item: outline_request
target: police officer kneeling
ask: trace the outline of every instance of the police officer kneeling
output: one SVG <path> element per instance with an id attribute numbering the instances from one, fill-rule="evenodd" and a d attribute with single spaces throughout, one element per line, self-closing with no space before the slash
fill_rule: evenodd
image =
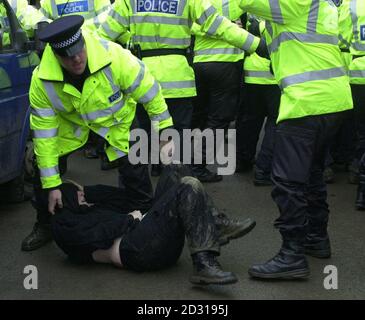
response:
<path id="1" fill-rule="evenodd" d="M 128 197 L 134 201 L 134 208 L 145 213 L 151 206 L 153 192 L 147 165 L 132 165 L 128 160 L 130 128 L 135 117 L 136 103 L 143 104 L 151 120 L 158 120 L 158 128 L 162 129 L 173 126 L 172 119 L 169 113 L 159 85 L 142 62 L 118 45 L 81 32 L 81 27 L 85 19 L 80 16 L 67 16 L 56 20 L 39 33 L 40 40 L 49 43 L 46 47 L 40 64 L 33 73 L 30 91 L 31 115 L 31 126 L 37 165 L 34 183 L 35 199 L 33 203 L 37 211 L 37 221 L 32 232 L 22 243 L 22 250 L 28 251 L 36 249 L 52 239 L 50 229 L 50 213 L 54 213 L 56 207 L 62 207 L 62 193 L 59 188 L 62 183 L 60 175 L 65 172 L 67 156 L 84 145 L 88 139 L 89 132 L 92 131 L 105 139 L 109 145 L 105 150 L 110 162 L 118 159 L 120 180 Z M 45 193 L 48 197 L 48 210 L 39 204 Z"/>

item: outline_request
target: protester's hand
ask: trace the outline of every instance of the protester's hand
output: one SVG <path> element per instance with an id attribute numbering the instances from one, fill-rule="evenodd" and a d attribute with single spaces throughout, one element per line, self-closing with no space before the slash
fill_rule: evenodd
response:
<path id="1" fill-rule="evenodd" d="M 247 31 L 254 35 L 258 37 L 261 37 L 260 28 L 260 23 L 257 19 L 253 18 L 250 18 L 249 21 L 249 25 Z"/>
<path id="2" fill-rule="evenodd" d="M 134 211 L 129 213 L 129 215 L 133 216 L 134 219 L 142 220 L 142 215 L 141 211 L 137 210 Z"/>
<path id="3" fill-rule="evenodd" d="M 270 54 L 269 56 L 268 48 L 266 42 L 264 38 L 262 38 L 261 37 L 260 42 L 256 50 L 256 53 L 261 57 L 268 59 L 270 59 Z"/>
<path id="4" fill-rule="evenodd" d="M 161 141 L 160 144 L 160 156 L 161 162 L 165 165 L 171 164 L 172 160 L 173 160 L 173 156 L 175 148 L 175 146 L 173 141 L 172 139 L 168 141 Z"/>
<path id="5" fill-rule="evenodd" d="M 60 190 L 59 189 L 55 189 L 55 190 L 50 191 L 48 197 L 48 211 L 53 214 L 55 214 L 56 205 L 58 208 L 62 208 L 63 207 L 62 198 L 62 194 Z"/>

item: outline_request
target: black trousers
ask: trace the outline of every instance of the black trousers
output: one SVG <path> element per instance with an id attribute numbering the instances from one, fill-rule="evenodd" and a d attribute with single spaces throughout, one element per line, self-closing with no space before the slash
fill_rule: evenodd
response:
<path id="1" fill-rule="evenodd" d="M 209 251 L 219 254 L 219 245 L 217 241 L 217 234 L 214 217 L 218 212 L 200 182 L 191 176 L 190 170 L 186 166 L 176 165 L 165 167 L 158 183 L 153 207 L 139 224 L 122 238 L 120 246 L 120 253 L 122 262 L 127 268 L 137 271 L 146 271 L 160 269 L 175 264 L 182 252 L 185 236 L 191 255 L 203 251 Z"/>
<path id="2" fill-rule="evenodd" d="M 323 177 L 326 155 L 332 139 L 341 123 L 344 116 L 343 112 L 282 121 L 277 126 L 272 172 L 272 178 L 274 185 L 272 192 L 272 197 L 279 209 L 280 215 L 274 224 L 279 230 L 285 240 L 292 240 L 303 242 L 307 233 L 326 235 L 329 212 L 328 205 L 326 200 L 327 196 L 326 186 Z"/>
<path id="3" fill-rule="evenodd" d="M 166 98 L 165 100 L 168 107 L 169 112 L 173 120 L 174 127 L 179 133 L 180 141 L 184 141 L 182 139 L 183 129 L 191 129 L 191 126 L 193 110 L 192 97 L 188 97 L 186 98 Z M 145 130 L 148 134 L 149 137 L 151 133 L 151 124 L 148 115 L 143 106 L 139 104 L 137 107 L 136 115 L 140 128 Z M 183 143 L 180 143 L 180 157 L 182 160 L 183 148 Z"/>
<path id="4" fill-rule="evenodd" d="M 129 195 L 133 202 L 133 207 L 143 212 L 147 212 L 151 208 L 153 196 L 153 190 L 148 170 L 148 166 L 139 164 L 133 165 L 128 161 L 128 157 L 126 156 L 118 159 L 119 165 L 118 172 L 119 170 L 119 180 L 122 184 L 125 192 Z M 47 209 L 47 206 L 42 205 L 44 199 L 48 199 L 48 189 L 42 189 L 40 178 L 40 173 L 36 164 L 35 166 L 35 176 L 33 180 L 34 196 L 31 203 L 37 212 L 37 222 L 41 224 L 49 224 L 51 216 Z M 61 176 L 67 171 L 67 159 L 69 155 L 67 155 L 59 158 L 59 168 Z"/>
<path id="5" fill-rule="evenodd" d="M 243 87 L 243 93 L 238 114 L 236 123 L 237 137 L 237 144 L 236 155 L 237 161 L 248 162 L 253 163 L 255 158 L 257 145 L 261 129 L 266 117 L 265 132 L 260 151 L 257 156 L 256 162 L 256 166 L 265 172 L 270 173 L 271 169 L 275 137 L 276 123 L 280 102 L 281 91 L 277 85 L 266 85 L 246 83 Z"/>
<path id="6" fill-rule="evenodd" d="M 193 128 L 198 128 L 202 130 L 207 129 L 228 129 L 230 122 L 234 120 L 237 113 L 240 96 L 240 88 L 242 83 L 243 61 L 241 60 L 237 62 L 210 62 L 194 63 L 194 69 L 196 82 L 197 94 L 193 101 L 194 110 L 192 124 Z M 205 144 L 203 143 L 202 153 L 203 163 L 205 167 L 206 151 Z"/>
<path id="7" fill-rule="evenodd" d="M 357 136 L 357 141 L 355 155 L 355 160 L 357 163 L 365 152 L 365 89 L 365 85 L 359 85 L 351 84 L 352 95 L 354 104 L 355 125 Z"/>

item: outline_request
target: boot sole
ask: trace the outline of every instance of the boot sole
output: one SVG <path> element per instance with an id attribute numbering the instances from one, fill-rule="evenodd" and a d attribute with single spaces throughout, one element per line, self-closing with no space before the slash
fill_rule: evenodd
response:
<path id="1" fill-rule="evenodd" d="M 35 244 L 37 245 L 29 246 L 23 245 L 21 246 L 21 250 L 27 252 L 36 250 L 40 248 L 53 241 L 53 239 L 51 239 L 49 240 L 41 243 Z"/>
<path id="2" fill-rule="evenodd" d="M 269 279 L 297 279 L 306 278 L 310 275 L 310 271 L 307 269 L 299 269 L 297 270 L 289 271 L 277 273 L 271 273 L 265 274 L 261 273 L 257 273 L 253 271 L 248 270 L 249 275 L 254 278 Z"/>
<path id="3" fill-rule="evenodd" d="M 223 246 L 229 243 L 230 241 L 231 240 L 239 238 L 244 236 L 254 229 L 255 225 L 256 227 L 256 222 L 252 220 L 251 224 L 250 224 L 236 233 L 227 235 L 227 236 L 220 238 L 219 237 L 219 242 L 220 246 Z"/>
<path id="4" fill-rule="evenodd" d="M 331 257 L 331 253 L 328 253 L 328 251 L 317 251 L 305 250 L 305 254 L 316 258 L 323 259 L 327 259 Z"/>
<path id="5" fill-rule="evenodd" d="M 196 276 L 192 276 L 190 277 L 190 281 L 192 284 L 201 285 L 224 285 L 233 284 L 238 282 L 238 279 L 236 278 L 231 278 L 224 280 L 225 279 L 215 278 L 217 279 L 211 278 L 207 278 Z"/>
<path id="6" fill-rule="evenodd" d="M 271 182 L 266 182 L 254 180 L 253 182 L 255 186 L 260 187 L 268 186 L 272 186 L 274 184 Z"/>

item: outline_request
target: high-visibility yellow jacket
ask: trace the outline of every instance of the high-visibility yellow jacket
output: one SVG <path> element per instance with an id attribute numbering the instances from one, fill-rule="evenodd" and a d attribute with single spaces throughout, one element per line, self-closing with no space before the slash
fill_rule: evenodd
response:
<path id="1" fill-rule="evenodd" d="M 318 115 L 337 112 L 353 108 L 351 92 L 349 80 L 338 45 L 338 10 L 332 1 L 316 0 L 241 0 L 240 4 L 241 8 L 266 20 L 266 29 L 270 35 L 269 49 L 274 73 L 282 92 L 278 121 L 312 115 Z"/>
<path id="2" fill-rule="evenodd" d="M 110 0 L 41 0 L 41 6 L 40 11 L 48 18 L 54 20 L 62 16 L 76 14 L 81 15 L 85 18 L 85 22 L 83 26 L 83 30 L 87 28 L 90 31 L 95 31 L 99 26 L 106 18 L 111 6 Z"/>
<path id="3" fill-rule="evenodd" d="M 31 112 L 31 128 L 33 132 L 34 148 L 41 177 L 43 188 L 51 188 L 61 184 L 58 168 L 58 158 L 79 148 L 85 144 L 90 130 L 106 139 L 111 145 L 105 150 L 110 161 L 117 159 L 128 154 L 129 144 L 130 127 L 135 115 L 136 102 L 143 104 L 151 119 L 159 122 L 159 130 L 172 125 L 172 120 L 167 110 L 167 106 L 162 95 L 160 87 L 145 65 L 128 51 L 117 44 L 96 38 L 92 35 L 84 34 L 88 59 L 88 66 L 91 74 L 86 80 L 81 94 L 73 85 L 64 82 L 64 76 L 60 65 L 51 48 L 47 44 L 40 64 L 35 70 L 32 77 L 30 92 Z"/>
<path id="4" fill-rule="evenodd" d="M 254 52 L 258 46 L 259 40 L 227 19 L 219 15 L 216 10 L 208 0 L 116 0 L 112 7 L 111 14 L 98 30 L 102 37 L 113 40 L 130 29 L 133 44 L 139 44 L 142 50 L 157 49 L 187 49 L 191 43 L 191 27 L 194 22 L 201 25 L 201 30 L 209 35 L 213 35 L 245 51 Z M 164 97 L 171 98 L 191 97 L 196 95 L 195 81 L 193 69 L 189 65 L 186 58 L 182 55 L 170 55 L 147 57 L 143 59 L 161 85 Z"/>
<path id="5" fill-rule="evenodd" d="M 340 8 L 340 40 L 350 51 L 352 60 L 351 58 L 349 65 L 349 69 L 350 83 L 357 84 L 365 84 L 365 1 L 361 0 L 344 0 Z"/>
<path id="6" fill-rule="evenodd" d="M 217 39 L 213 36 L 208 35 L 200 30 L 200 26 L 194 22 L 192 29 L 195 35 L 194 52 L 194 63 L 203 62 L 209 62 L 213 61 L 218 62 L 236 62 L 243 59 L 244 55 L 244 51 L 224 41 Z M 239 19 L 243 12 L 238 5 L 240 0 L 209 0 L 216 9 L 219 14 L 232 21 Z"/>
<path id="7" fill-rule="evenodd" d="M 270 85 L 276 85 L 277 83 L 274 76 L 270 70 L 270 60 L 265 58 L 261 57 L 255 53 L 253 53 L 245 58 L 244 63 L 244 79 L 245 83 L 255 84 Z M 265 28 L 265 21 L 261 20 L 259 23 L 261 36 L 266 38 L 269 36 Z M 257 18 L 249 14 L 253 18 L 257 19 Z"/>
<path id="8" fill-rule="evenodd" d="M 8 1 L 14 12 L 17 17 L 21 27 L 27 33 L 28 37 L 33 37 L 34 33 L 34 29 L 37 27 L 37 23 L 43 21 L 48 21 L 48 19 L 38 10 L 34 7 L 28 4 L 28 0 L 8 0 Z M 3 45 L 7 45 L 10 44 L 9 32 L 9 28 L 7 16 L 6 11 L 2 4 L 0 4 L 0 23 L 2 31 Z"/>

